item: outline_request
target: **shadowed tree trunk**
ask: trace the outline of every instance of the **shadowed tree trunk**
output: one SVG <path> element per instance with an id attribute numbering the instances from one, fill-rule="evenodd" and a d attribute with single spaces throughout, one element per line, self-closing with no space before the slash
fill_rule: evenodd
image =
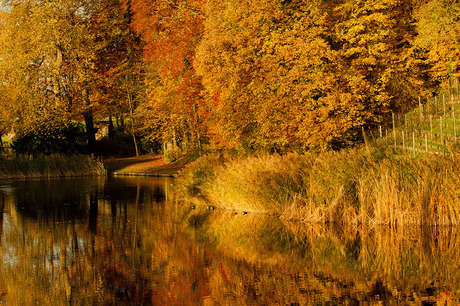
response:
<path id="1" fill-rule="evenodd" d="M 86 130 L 88 145 L 91 152 L 95 151 L 94 150 L 95 138 L 95 131 L 94 126 L 92 109 L 91 109 L 89 97 L 89 91 L 86 87 L 83 90 L 83 102 L 84 110 L 83 114 L 85 121 Z"/>
<path id="2" fill-rule="evenodd" d="M 53 88 L 53 93 L 55 97 L 55 105 L 56 107 L 60 107 L 62 103 L 61 98 L 62 100 L 61 93 L 61 92 L 59 84 L 60 72 L 63 62 L 63 58 L 62 51 L 60 46 L 56 46 L 56 59 L 54 64 L 54 68 L 52 72 Z"/>

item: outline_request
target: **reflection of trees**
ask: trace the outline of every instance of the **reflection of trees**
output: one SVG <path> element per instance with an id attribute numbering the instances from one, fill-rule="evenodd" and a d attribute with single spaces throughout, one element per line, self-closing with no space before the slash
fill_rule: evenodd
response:
<path id="1" fill-rule="evenodd" d="M 92 191 L 102 190 L 105 178 L 96 178 L 82 179 L 60 180 L 45 180 L 23 181 L 15 181 L 12 186 L 14 201 L 17 210 L 25 217 L 36 220 L 39 219 L 43 222 L 68 222 L 80 218 L 86 219 L 88 208 L 88 198 Z"/>
<path id="2" fill-rule="evenodd" d="M 1 242 L 0 258 L 0 302 L 11 304 L 164 304 L 168 305 L 199 304 L 270 304 L 377 303 L 420 303 L 425 300 L 454 301 L 453 291 L 458 290 L 460 256 L 455 252 L 460 244 L 460 238 L 455 230 L 447 228 L 353 229 L 332 226 L 328 227 L 302 226 L 295 224 L 283 224 L 271 216 L 251 214 L 245 215 L 198 209 L 178 212 L 174 203 L 160 200 L 160 189 L 166 184 L 164 180 L 137 179 L 80 185 L 78 217 L 71 218 L 68 210 L 66 219 L 49 216 L 64 216 L 57 204 L 47 204 L 51 209 L 24 210 L 17 204 L 14 192 L 0 193 L 0 207 L 4 206 L 0 219 Z"/>
<path id="3" fill-rule="evenodd" d="M 74 198 L 71 191 L 62 191 L 67 185 L 55 184 L 55 188 L 45 189 L 42 181 L 37 185 L 27 185 L 30 194 L 40 189 L 44 192 L 37 196 L 30 206 L 26 207 L 25 198 L 17 195 L 24 192 L 24 186 L 13 186 L 7 200 L 1 202 L 7 206 L 2 226 L 6 225 L 0 250 L 0 255 L 4 259 L 1 268 L 0 294 L 4 292 L 2 300 L 14 304 L 31 304 L 38 301 L 48 303 L 55 301 L 83 304 L 116 303 L 124 300 L 129 303 L 142 302 L 145 295 L 149 301 L 148 286 L 141 285 L 147 283 L 139 273 L 139 266 L 147 259 L 152 257 L 152 246 L 148 252 L 143 252 L 143 235 L 147 236 L 145 228 L 136 217 L 139 213 L 145 223 L 144 210 L 150 211 L 156 203 L 151 201 L 165 196 L 158 191 L 166 182 L 147 183 L 138 181 L 134 184 L 118 183 L 109 185 L 78 182 Z M 117 199 L 112 196 L 112 191 L 121 189 L 125 192 Z M 73 209 L 66 208 L 69 198 L 73 201 Z M 138 197 L 130 198 L 133 193 Z"/>

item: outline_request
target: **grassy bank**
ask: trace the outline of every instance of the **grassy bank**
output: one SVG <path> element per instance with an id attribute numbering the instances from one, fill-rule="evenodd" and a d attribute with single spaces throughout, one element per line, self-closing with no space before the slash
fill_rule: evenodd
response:
<path id="1" fill-rule="evenodd" d="M 102 163 L 88 156 L 79 155 L 71 156 L 54 155 L 46 156 L 42 155 L 34 158 L 20 157 L 4 157 L 0 156 L 0 179 L 33 178 L 69 177 L 76 176 L 82 176 L 101 175 L 106 172 Z"/>
<path id="2" fill-rule="evenodd" d="M 296 154 L 255 156 L 246 158 L 225 158 L 221 156 L 209 156 L 202 158 L 187 166 L 180 174 L 178 180 L 179 196 L 190 199 L 207 201 L 218 207 L 232 210 L 252 212 L 273 213 L 289 220 L 299 220 L 307 222 L 365 224 L 428 224 L 432 225 L 451 224 L 460 224 L 460 154 L 453 154 L 446 156 L 421 156 L 415 157 L 393 155 L 391 151 L 361 148 L 348 151 L 301 155 Z"/>

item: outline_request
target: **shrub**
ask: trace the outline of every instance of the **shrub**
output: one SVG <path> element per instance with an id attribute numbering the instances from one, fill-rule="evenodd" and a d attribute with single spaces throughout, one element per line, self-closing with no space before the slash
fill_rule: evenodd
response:
<path id="1" fill-rule="evenodd" d="M 86 139 L 85 128 L 81 123 L 64 120 L 63 121 L 55 124 L 48 124 L 45 122 L 39 122 L 35 128 L 24 129 L 18 133 L 12 145 L 17 154 L 22 154 L 32 155 L 47 154 L 68 154 L 83 153 L 86 149 Z"/>
<path id="2" fill-rule="evenodd" d="M 99 156 L 121 156 L 119 157 L 128 156 L 132 156 L 136 153 L 132 135 L 128 134 L 120 133 L 119 132 L 110 137 L 106 136 L 97 141 L 95 147 L 95 153 Z"/>
<path id="3" fill-rule="evenodd" d="M 203 195 L 206 191 L 206 187 L 204 185 L 213 181 L 214 179 L 216 169 L 224 163 L 225 159 L 221 154 L 213 154 L 211 155 L 206 155 L 189 164 L 179 173 L 178 182 L 178 195 L 181 197 L 191 197 Z"/>

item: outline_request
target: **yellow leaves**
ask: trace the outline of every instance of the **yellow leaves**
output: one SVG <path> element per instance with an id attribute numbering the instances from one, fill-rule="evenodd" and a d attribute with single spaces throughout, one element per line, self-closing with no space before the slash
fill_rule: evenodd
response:
<path id="1" fill-rule="evenodd" d="M 350 42 L 353 43 L 356 39 L 354 37 L 367 31 L 367 28 L 365 24 L 358 23 L 360 24 L 355 24 L 351 26 L 348 30 L 347 35 L 348 36 L 350 37 Z"/>
<path id="2" fill-rule="evenodd" d="M 460 56 L 460 49 L 458 45 L 460 22 L 457 17 L 460 12 L 460 4 L 454 1 L 446 1 L 434 0 L 420 6 L 416 16 L 418 17 L 417 27 L 419 34 L 415 41 L 415 45 L 426 52 L 428 56 L 428 61 L 431 65 L 431 72 L 436 82 L 442 81 L 442 87 L 449 88 L 449 74 L 459 72 L 459 62 L 455 63 Z"/>

